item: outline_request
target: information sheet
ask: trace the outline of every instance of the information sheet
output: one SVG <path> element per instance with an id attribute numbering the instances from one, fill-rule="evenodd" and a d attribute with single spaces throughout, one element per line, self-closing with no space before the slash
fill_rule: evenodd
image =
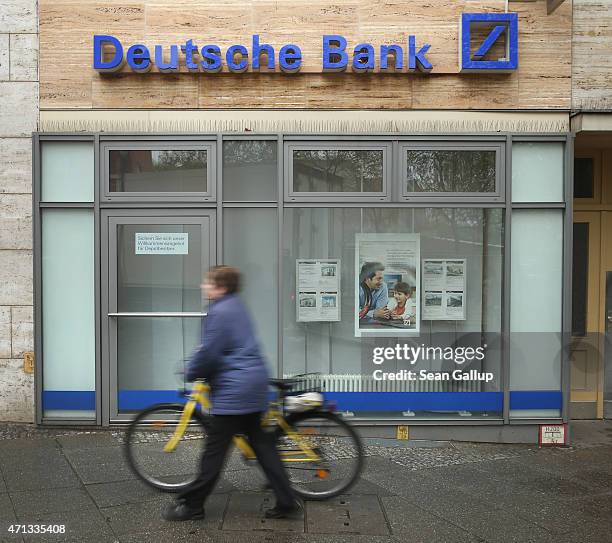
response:
<path id="1" fill-rule="evenodd" d="M 297 259 L 296 264 L 296 318 L 298 322 L 311 322 L 340 321 L 340 259 Z"/>
<path id="2" fill-rule="evenodd" d="M 422 318 L 426 320 L 466 320 L 466 298 L 465 294 L 466 284 L 466 259 L 423 259 L 422 264 L 423 305 Z"/>
<path id="3" fill-rule="evenodd" d="M 155 233 L 147 232 L 145 233 L 135 233 L 135 254 L 162 255 L 162 254 L 173 255 L 188 255 L 188 233 Z"/>

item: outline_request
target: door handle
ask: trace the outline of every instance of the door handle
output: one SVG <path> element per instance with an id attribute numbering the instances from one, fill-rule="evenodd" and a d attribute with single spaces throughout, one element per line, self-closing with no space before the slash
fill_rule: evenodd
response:
<path id="1" fill-rule="evenodd" d="M 120 312 L 118 313 L 108 313 L 108 317 L 203 317 L 207 316 L 207 313 L 193 312 Z"/>

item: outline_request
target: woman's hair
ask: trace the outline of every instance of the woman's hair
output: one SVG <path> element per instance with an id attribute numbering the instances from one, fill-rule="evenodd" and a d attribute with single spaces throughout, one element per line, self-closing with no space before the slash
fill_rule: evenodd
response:
<path id="1" fill-rule="evenodd" d="M 227 291 L 227 294 L 234 294 L 240 290 L 240 284 L 241 280 L 240 273 L 237 268 L 225 265 L 219 265 L 211 268 L 208 273 L 207 276 L 210 282 L 212 282 L 215 286 L 223 288 Z"/>
<path id="2" fill-rule="evenodd" d="M 393 289 L 394 291 L 403 293 L 407 296 L 409 296 L 411 291 L 411 288 L 407 283 L 398 281 L 394 286 Z"/>

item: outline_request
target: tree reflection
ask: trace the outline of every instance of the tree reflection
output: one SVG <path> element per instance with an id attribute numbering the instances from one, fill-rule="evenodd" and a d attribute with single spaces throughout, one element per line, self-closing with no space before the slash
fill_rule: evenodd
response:
<path id="1" fill-rule="evenodd" d="M 294 192 L 383 192 L 383 151 L 361 150 L 293 150 L 293 172 Z"/>
<path id="2" fill-rule="evenodd" d="M 495 151 L 412 150 L 408 150 L 407 155 L 407 192 L 493 192 L 495 188 L 495 178 L 496 162 Z"/>

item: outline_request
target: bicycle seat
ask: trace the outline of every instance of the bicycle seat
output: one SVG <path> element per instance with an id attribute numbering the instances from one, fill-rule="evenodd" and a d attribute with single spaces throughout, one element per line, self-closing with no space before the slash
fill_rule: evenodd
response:
<path id="1" fill-rule="evenodd" d="M 269 382 L 270 385 L 275 387 L 283 391 L 290 390 L 294 387 L 292 386 L 298 381 L 294 379 L 270 379 Z"/>

